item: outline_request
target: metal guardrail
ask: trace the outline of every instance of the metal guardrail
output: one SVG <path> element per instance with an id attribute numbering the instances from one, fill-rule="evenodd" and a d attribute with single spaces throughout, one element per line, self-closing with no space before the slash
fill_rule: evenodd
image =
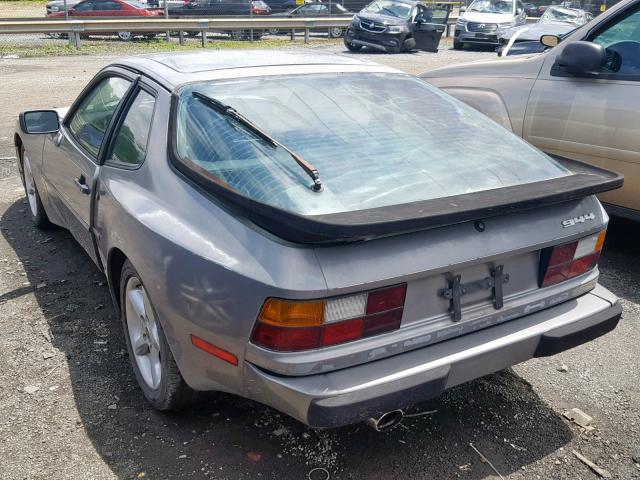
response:
<path id="1" fill-rule="evenodd" d="M 179 31 L 182 44 L 182 32 L 196 31 L 205 33 L 209 31 L 233 31 L 242 30 L 247 31 L 276 29 L 289 30 L 293 33 L 297 30 L 304 30 L 306 43 L 309 37 L 309 30 L 313 29 L 338 27 L 345 28 L 350 24 L 353 15 L 345 16 L 312 17 L 302 18 L 282 18 L 266 16 L 245 17 L 187 18 L 168 18 L 158 17 L 134 18 L 72 19 L 68 20 L 36 19 L 22 19 L 0 20 L 0 34 L 56 33 L 68 34 L 77 48 L 80 48 L 79 35 L 93 33 L 132 32 L 137 33 Z M 455 25 L 458 16 L 449 16 L 446 27 L 446 36 L 450 36 L 450 28 Z M 538 18 L 527 18 L 527 23 L 536 22 Z M 202 35 L 202 44 L 206 41 L 206 35 Z"/>
<path id="2" fill-rule="evenodd" d="M 192 18 L 169 18 L 119 19 L 109 18 L 102 19 L 64 20 L 0 21 L 0 34 L 41 33 L 95 33 L 128 31 L 137 32 L 184 31 L 247 30 L 253 29 L 261 30 L 277 28 L 282 29 L 306 29 L 340 27 L 347 27 L 351 22 L 352 16 L 313 17 L 295 19 L 264 16 L 257 17 Z"/>

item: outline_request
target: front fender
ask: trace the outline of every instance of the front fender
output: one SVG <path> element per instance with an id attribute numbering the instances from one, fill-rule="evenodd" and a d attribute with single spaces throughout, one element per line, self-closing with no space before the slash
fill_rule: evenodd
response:
<path id="1" fill-rule="evenodd" d="M 484 114 L 505 128 L 513 132 L 514 130 L 507 107 L 502 97 L 496 92 L 488 89 L 459 87 L 444 87 L 444 91 L 460 100 Z"/>

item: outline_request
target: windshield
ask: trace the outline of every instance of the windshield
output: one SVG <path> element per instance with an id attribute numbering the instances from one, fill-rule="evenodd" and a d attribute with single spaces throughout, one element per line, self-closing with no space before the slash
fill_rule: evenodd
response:
<path id="1" fill-rule="evenodd" d="M 410 17 L 412 6 L 407 3 L 391 0 L 376 0 L 367 6 L 362 10 L 363 12 L 381 14 L 406 19 Z"/>
<path id="2" fill-rule="evenodd" d="M 578 26 L 586 23 L 582 11 L 565 8 L 555 7 L 548 7 L 540 19 L 540 23 L 565 23 Z"/>
<path id="3" fill-rule="evenodd" d="M 514 10 L 514 2 L 507 0 L 475 0 L 468 9 L 468 11 L 483 13 L 513 14 Z"/>
<path id="4" fill-rule="evenodd" d="M 296 75 L 227 80 L 187 85 L 180 90 L 176 115 L 175 148 L 176 160 L 197 171 L 202 170 L 235 191 L 254 200 L 303 215 L 326 214 L 389 206 L 528 183 L 564 176 L 568 172 L 551 159 L 476 111 L 416 78 L 401 74 L 352 73 Z M 321 192 L 312 191 L 310 178 L 285 149 L 266 142 L 232 119 L 216 111 L 198 99 L 195 91 L 232 107 L 292 151 L 300 155 L 318 169 L 323 187 Z"/>

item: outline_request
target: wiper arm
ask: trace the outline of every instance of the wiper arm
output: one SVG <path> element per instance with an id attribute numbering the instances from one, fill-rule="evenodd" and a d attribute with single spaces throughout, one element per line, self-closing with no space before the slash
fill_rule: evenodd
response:
<path id="1" fill-rule="evenodd" d="M 216 99 L 198 92 L 193 92 L 192 95 L 197 99 L 204 103 L 219 113 L 232 119 L 243 126 L 257 137 L 264 141 L 274 148 L 280 147 L 286 151 L 306 173 L 310 176 L 314 183 L 311 189 L 316 192 L 322 191 L 322 185 L 317 168 L 303 158 L 303 157 L 279 142 L 232 107 L 223 103 Z"/>
<path id="2" fill-rule="evenodd" d="M 385 7 L 381 7 L 381 10 L 388 12 L 391 16 L 396 17 L 398 17 L 395 12 L 392 11 Z"/>

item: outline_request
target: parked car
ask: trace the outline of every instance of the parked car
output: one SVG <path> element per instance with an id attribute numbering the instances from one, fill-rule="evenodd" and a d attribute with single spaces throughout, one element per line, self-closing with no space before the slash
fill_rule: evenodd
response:
<path id="1" fill-rule="evenodd" d="M 53 13 L 60 12 L 64 12 L 64 4 L 65 4 L 64 0 L 54 0 L 46 3 L 46 15 L 48 16 Z M 67 0 L 66 4 L 68 9 L 72 8 L 82 0 Z"/>
<path id="2" fill-rule="evenodd" d="M 411 50 L 415 48 L 433 51 L 437 51 L 437 47 L 447 22 L 449 10 L 435 6 L 429 6 L 417 0 L 375 0 L 354 16 L 351 24 L 346 30 L 344 44 L 351 51 L 358 51 L 365 47 L 389 53 L 397 53 Z"/>
<path id="3" fill-rule="evenodd" d="M 622 189 L 600 196 L 611 213 L 640 220 L 640 122 L 636 119 L 640 107 L 640 29 L 640 0 L 628 0 L 619 3 L 566 37 L 544 36 L 541 42 L 548 47 L 560 43 L 542 55 L 440 69 L 425 74 L 424 78 L 477 108 L 544 151 L 583 161 L 623 173 L 627 179 Z"/>
<path id="4" fill-rule="evenodd" d="M 535 41 L 539 43 L 540 38 L 544 35 L 552 35 L 561 36 L 576 29 L 594 18 L 591 14 L 582 10 L 572 9 L 563 7 L 553 6 L 546 10 L 538 22 L 526 26 L 514 27 L 498 31 L 498 40 L 502 48 L 497 52 L 501 57 L 504 51 L 506 57 L 510 48 L 515 44 L 519 42 Z"/>
<path id="5" fill-rule="evenodd" d="M 489 119 L 417 78 L 385 66 L 341 56 L 277 51 L 222 51 L 141 56 L 119 60 L 100 71 L 67 111 L 38 110 L 21 113 L 14 137 L 30 215 L 38 228 L 54 224 L 68 228 L 104 273 L 121 318 L 132 368 L 146 398 L 158 410 L 183 408 L 199 390 L 231 392 L 274 407 L 314 427 L 334 427 L 373 418 L 376 428 L 390 427 L 402 418 L 402 409 L 439 394 L 450 387 L 534 357 L 550 355 L 598 337 L 615 327 L 622 312 L 617 298 L 598 283 L 597 261 L 604 240 L 608 217 L 593 194 L 621 185 L 620 176 L 579 162 L 550 158 Z"/>
<path id="6" fill-rule="evenodd" d="M 80 17 L 84 18 L 101 17 L 150 17 L 163 15 L 162 9 L 151 8 L 147 5 L 134 0 L 83 0 L 71 8 L 68 12 L 69 17 L 74 18 Z M 127 31 L 117 32 L 118 37 L 124 41 L 130 40 L 137 34 Z M 47 18 L 64 18 L 65 14 L 64 10 L 50 13 Z M 156 34 L 150 32 L 142 34 L 147 37 L 152 37 Z M 101 34 L 109 34 L 109 32 L 105 32 Z"/>
<path id="7" fill-rule="evenodd" d="M 537 16 L 538 9 L 537 5 L 536 5 L 532 3 L 523 3 L 523 7 L 525 11 L 525 15 L 528 16 Z"/>
<path id="8" fill-rule="evenodd" d="M 521 2 L 517 0 L 474 0 L 467 9 L 461 8 L 461 14 L 455 24 L 453 49 L 462 49 L 465 44 L 488 45 L 499 46 L 497 34 L 499 29 L 526 24 L 526 15 L 525 10 Z"/>
<path id="9" fill-rule="evenodd" d="M 294 8 L 296 8 L 297 4 L 295 0 L 266 0 L 266 3 L 270 6 L 272 13 L 280 13 L 292 10 Z"/>
<path id="10" fill-rule="evenodd" d="M 271 13 L 271 9 L 267 3 L 261 0 L 185 0 L 183 6 L 169 9 L 169 15 L 173 17 L 192 17 L 203 16 L 207 17 L 216 16 L 266 15 Z M 228 32 L 233 39 L 242 40 L 246 40 L 250 39 L 259 40 L 262 36 L 264 32 L 261 30 L 234 30 Z M 189 35 L 194 36 L 200 32 L 189 32 Z"/>
<path id="11" fill-rule="evenodd" d="M 286 12 L 273 14 L 272 17 L 284 17 L 288 18 L 313 17 L 335 15 L 348 15 L 354 12 L 350 12 L 339 3 L 334 3 L 314 2 L 302 5 Z M 345 29 L 341 27 L 333 27 L 328 29 L 328 34 L 330 38 L 339 38 L 343 36 Z M 282 29 L 275 28 L 268 31 L 272 34 L 277 34 L 282 32 Z"/>
<path id="12" fill-rule="evenodd" d="M 232 16 L 270 13 L 270 8 L 267 12 L 262 5 L 255 5 L 252 0 L 185 0 L 182 6 L 173 8 L 168 11 L 171 16 L 218 16 L 227 15 Z M 264 1 L 259 3 L 265 4 Z"/>

